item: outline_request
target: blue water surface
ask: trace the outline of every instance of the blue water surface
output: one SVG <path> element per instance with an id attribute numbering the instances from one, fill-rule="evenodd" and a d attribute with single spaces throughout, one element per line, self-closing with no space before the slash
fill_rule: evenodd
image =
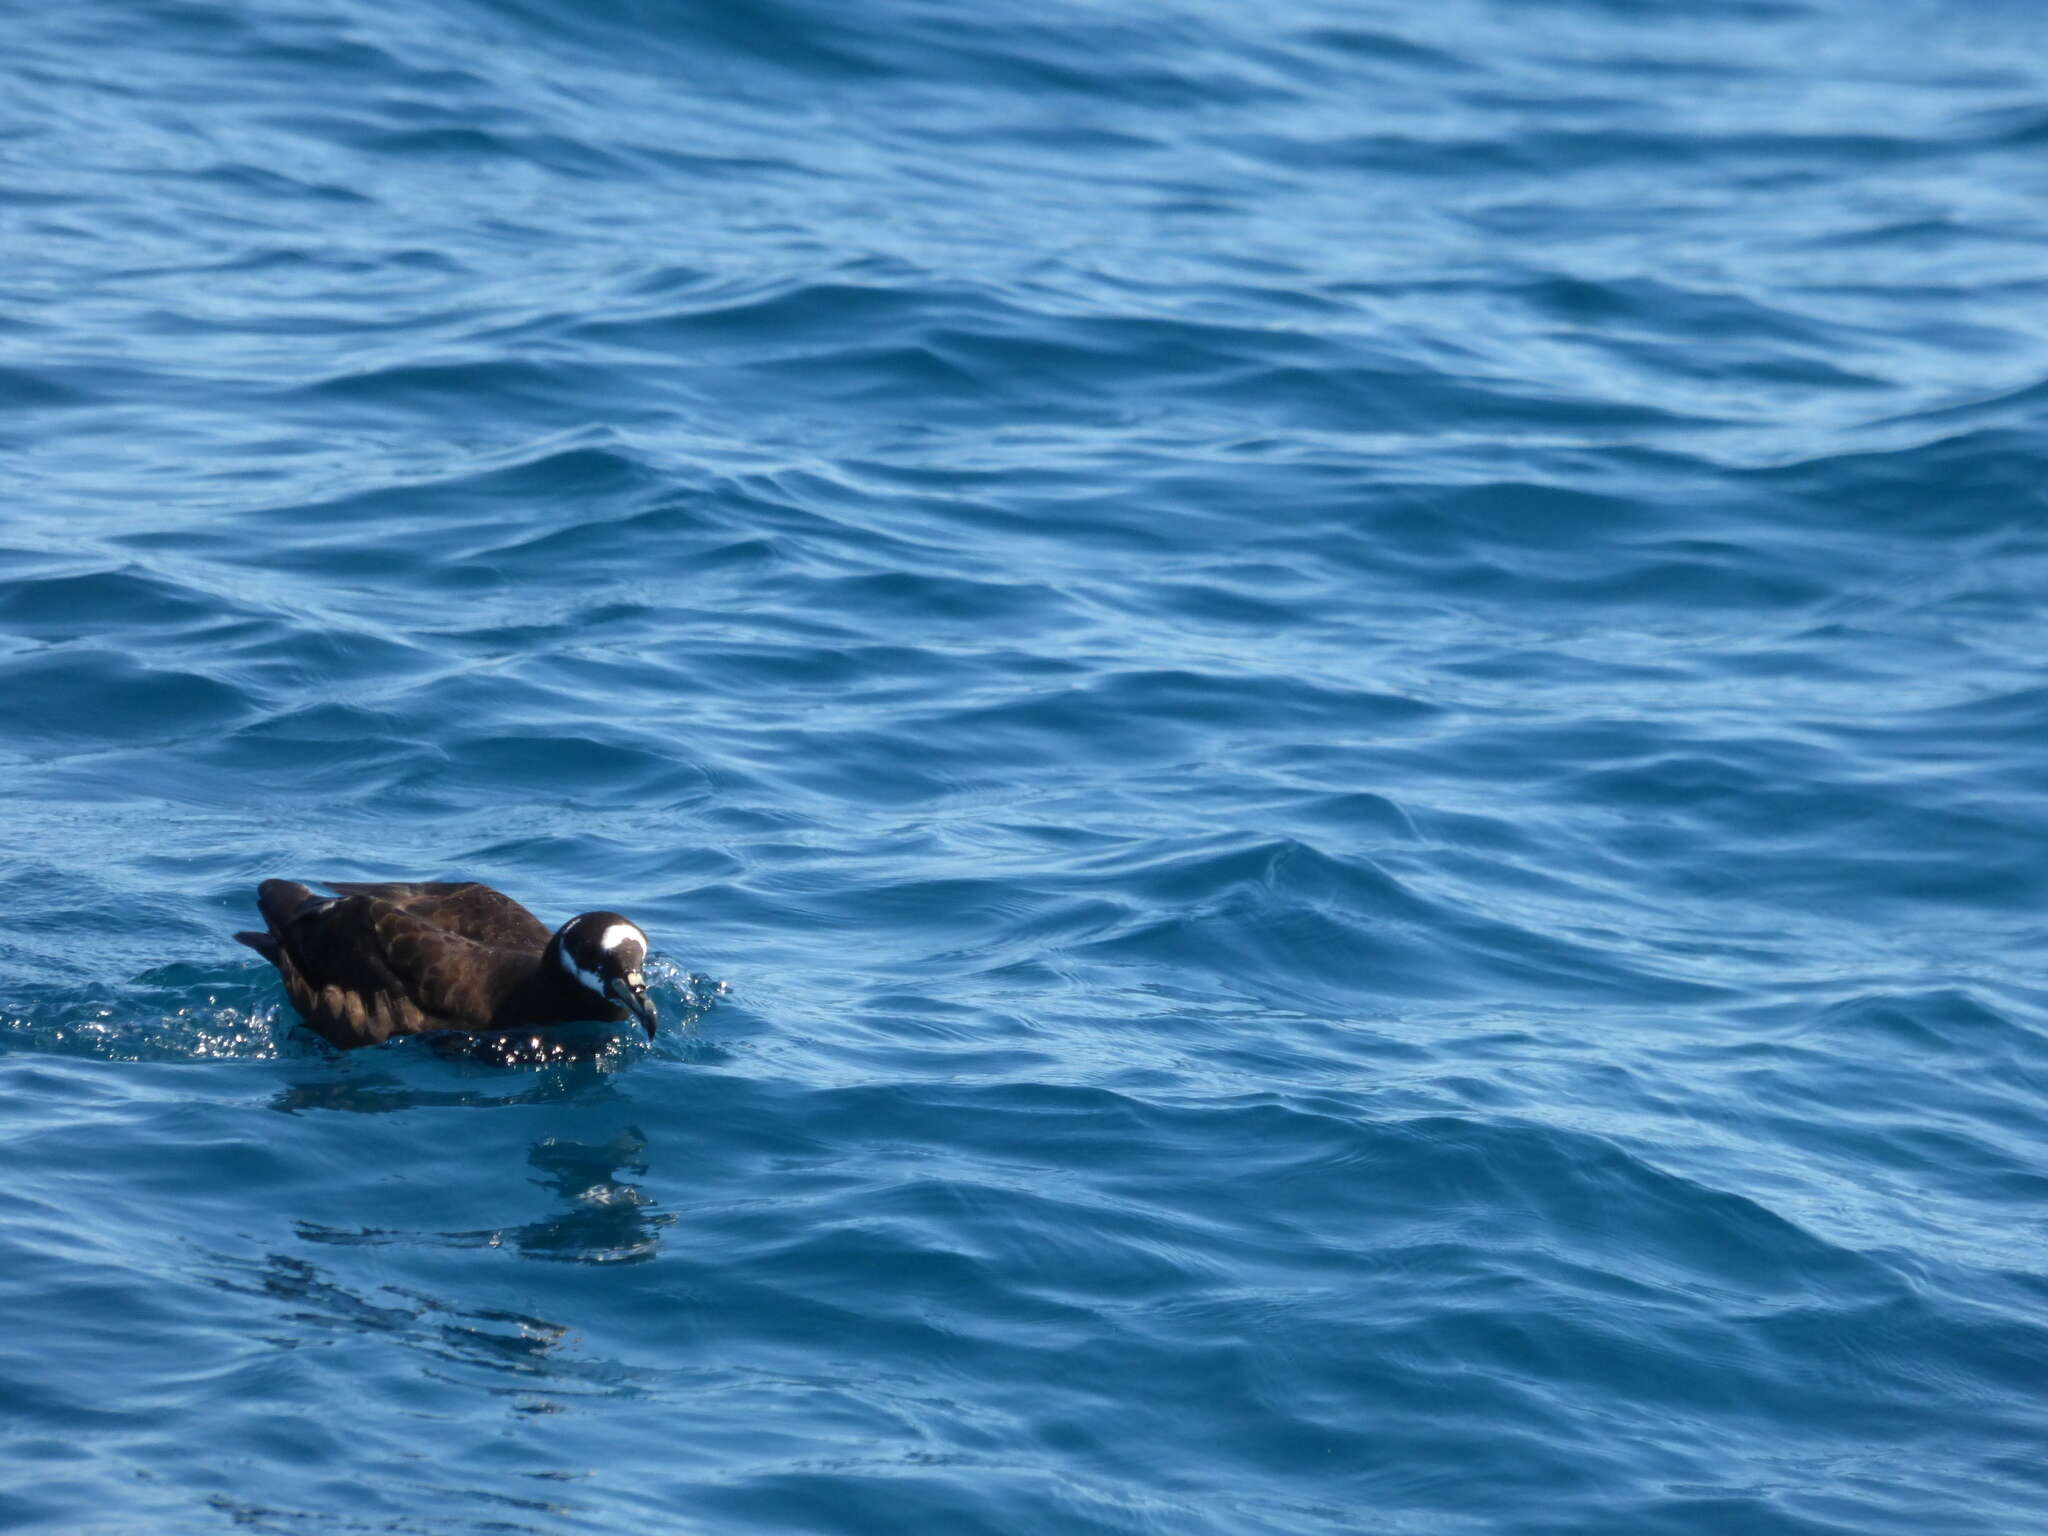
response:
<path id="1" fill-rule="evenodd" d="M 595 1533 L 1986 1536 L 2048 1531 L 2048 32 L 2018 0 L 1273 0 L 869 0 L 140 0 L 5 8 L 0 135 L 0 1527 L 58 1533 Z M 341 1057 L 298 1028 L 273 972 L 232 940 L 268 876 L 489 879 L 551 920 L 617 906 L 653 933 L 664 1035 L 504 1065 L 400 1044 Z"/>

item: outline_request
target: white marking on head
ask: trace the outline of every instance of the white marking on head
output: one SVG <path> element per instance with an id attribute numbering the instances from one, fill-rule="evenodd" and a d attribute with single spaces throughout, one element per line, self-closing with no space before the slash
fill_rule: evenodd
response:
<path id="1" fill-rule="evenodd" d="M 637 943 L 644 955 L 648 947 L 646 935 L 634 925 L 627 923 L 618 923 L 609 926 L 600 938 L 600 949 L 610 951 L 630 942 Z"/>
<path id="2" fill-rule="evenodd" d="M 591 992 L 601 998 L 606 996 L 603 979 L 595 973 L 584 970 L 577 965 L 567 946 L 558 946 L 558 951 L 563 967 L 574 980 Z"/>

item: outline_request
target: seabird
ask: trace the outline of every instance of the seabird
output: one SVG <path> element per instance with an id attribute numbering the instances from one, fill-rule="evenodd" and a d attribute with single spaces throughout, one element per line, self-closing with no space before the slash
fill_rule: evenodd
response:
<path id="1" fill-rule="evenodd" d="M 440 1031 L 487 1032 L 543 1028 L 575 1021 L 637 1019 L 652 1039 L 658 1020 L 642 974 L 649 944 L 643 930 L 616 912 L 596 911 L 574 917 L 553 933 L 517 901 L 479 882 L 323 883 L 340 895 L 324 898 L 298 882 L 271 878 L 259 886 L 258 904 L 269 931 L 234 935 L 278 967 L 293 1005 L 314 1030 L 340 1049 L 381 1043 L 392 1036 Z"/>

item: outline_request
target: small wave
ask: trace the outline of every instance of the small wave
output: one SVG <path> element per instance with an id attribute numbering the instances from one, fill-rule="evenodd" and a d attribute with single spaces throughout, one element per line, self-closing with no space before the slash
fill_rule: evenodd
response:
<path id="1" fill-rule="evenodd" d="M 209 997 L 201 1002 L 179 1006 L 159 1014 L 103 1004 L 53 1010 L 56 1017 L 0 1012 L 0 1049 L 110 1061 L 146 1062 L 243 1060 L 268 1061 L 303 1052 L 288 1041 L 296 1020 L 281 1006 L 241 1007 Z"/>
<path id="2" fill-rule="evenodd" d="M 265 1061 L 336 1055 L 303 1025 L 287 1003 L 278 998 L 274 971 L 258 962 L 214 969 L 182 963 L 158 969 L 126 986 L 94 998 L 52 998 L 25 1011 L 0 1008 L 0 1049 L 111 1061 Z M 446 1060 L 505 1067 L 551 1066 L 579 1062 L 616 1066 L 646 1051 L 631 1038 L 596 1027 L 565 1037 L 498 1035 L 430 1035 L 394 1041 L 385 1051 L 421 1051 Z M 694 1048 L 691 1030 L 730 991 L 726 984 L 688 971 L 657 956 L 646 966 L 663 1025 L 657 1050 L 688 1055 Z"/>

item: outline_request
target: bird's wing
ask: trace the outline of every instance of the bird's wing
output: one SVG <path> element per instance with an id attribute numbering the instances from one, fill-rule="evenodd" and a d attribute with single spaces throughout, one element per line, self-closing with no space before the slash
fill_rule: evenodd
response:
<path id="1" fill-rule="evenodd" d="M 387 903 L 429 925 L 477 943 L 500 948 L 534 950 L 544 947 L 552 933 L 531 912 L 505 894 L 475 882 L 379 883 L 326 882 L 330 888 L 347 896 L 363 896 Z"/>
<path id="2" fill-rule="evenodd" d="M 432 1028 L 490 1029 L 499 1001 L 492 984 L 503 976 L 495 966 L 477 964 L 479 945 L 473 940 L 427 920 L 389 899 L 353 892 L 337 900 L 305 908 L 288 923 L 280 937 L 300 984 L 292 989 L 295 1003 L 317 1030 L 340 1043 L 366 1043 Z"/>

